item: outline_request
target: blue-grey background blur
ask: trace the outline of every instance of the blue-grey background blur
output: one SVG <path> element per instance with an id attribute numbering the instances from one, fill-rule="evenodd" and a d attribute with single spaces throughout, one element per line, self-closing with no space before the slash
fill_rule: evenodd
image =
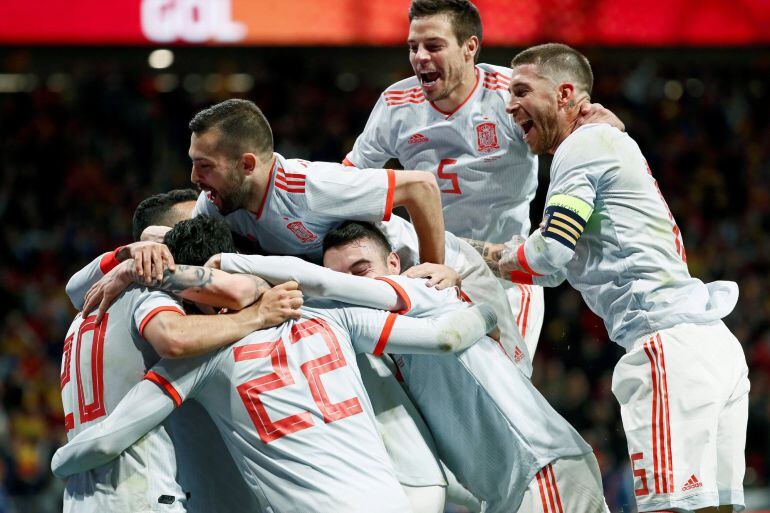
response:
<path id="1" fill-rule="evenodd" d="M 64 334 L 75 312 L 64 293 L 64 283 L 73 272 L 102 252 L 130 241 L 132 209 L 149 194 L 189 186 L 188 119 L 199 109 L 229 97 L 251 98 L 264 110 L 274 129 L 277 151 L 286 156 L 339 162 L 351 147 L 383 87 L 410 74 L 405 48 L 174 48 L 170 67 L 155 70 L 148 64 L 152 48 L 0 48 L 0 417 L 0 512 L 41 513 L 60 511 L 61 484 L 53 478 L 48 467 L 52 453 L 65 439 L 59 391 L 59 370 Z M 615 112 L 642 148 L 684 235 L 691 273 L 705 281 L 728 279 L 740 283 L 740 303 L 725 321 L 744 345 L 752 385 L 748 431 L 746 484 L 748 501 L 755 509 L 770 508 L 770 308 L 770 96 L 770 52 L 765 49 L 586 49 L 597 76 L 593 98 Z M 547 292 L 545 318 L 533 376 L 536 386 L 594 447 L 602 469 L 607 500 L 612 511 L 634 511 L 630 471 L 618 407 L 610 391 L 611 371 L 622 350 L 609 341 L 602 322 L 585 307 L 578 294 L 566 285 Z M 540 218 L 550 159 L 542 158 L 539 194 L 531 213 L 535 227 Z M 484 49 L 481 61 L 506 65 L 515 49 Z M 168 61 L 169 53 L 154 56 Z"/>

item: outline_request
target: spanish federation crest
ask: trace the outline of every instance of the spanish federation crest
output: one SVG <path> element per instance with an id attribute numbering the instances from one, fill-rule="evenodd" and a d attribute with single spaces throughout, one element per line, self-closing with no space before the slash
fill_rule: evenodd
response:
<path id="1" fill-rule="evenodd" d="M 310 243 L 316 241 L 318 237 L 307 228 L 301 221 L 295 221 L 287 224 L 287 228 L 294 233 L 295 236 L 303 243 Z"/>
<path id="2" fill-rule="evenodd" d="M 477 147 L 479 152 L 486 153 L 499 149 L 497 133 L 495 124 L 491 122 L 485 122 L 476 126 L 477 136 Z"/>

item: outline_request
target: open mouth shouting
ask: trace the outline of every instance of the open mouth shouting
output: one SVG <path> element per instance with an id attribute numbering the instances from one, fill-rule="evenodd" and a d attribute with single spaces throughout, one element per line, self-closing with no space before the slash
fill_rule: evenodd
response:
<path id="1" fill-rule="evenodd" d="M 424 71 L 418 73 L 419 79 L 424 91 L 426 92 L 434 90 L 437 86 L 438 81 L 440 80 L 441 76 L 440 72 L 436 71 Z"/>
<path id="2" fill-rule="evenodd" d="M 524 133 L 524 139 L 526 142 L 531 131 L 534 126 L 534 121 L 530 119 L 526 119 L 528 120 L 519 121 L 518 123 Z"/>

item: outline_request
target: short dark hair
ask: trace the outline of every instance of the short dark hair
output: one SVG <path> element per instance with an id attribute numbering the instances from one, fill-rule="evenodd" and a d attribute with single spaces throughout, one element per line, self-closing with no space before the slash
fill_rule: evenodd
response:
<path id="1" fill-rule="evenodd" d="M 218 148 L 233 159 L 238 158 L 244 153 L 253 153 L 257 155 L 268 155 L 273 153 L 273 136 L 270 125 L 262 112 L 252 101 L 241 99 L 228 99 L 198 112 L 189 123 L 189 128 L 195 135 L 200 135 L 213 129 L 220 130 Z"/>
<path id="2" fill-rule="evenodd" d="M 530 64 L 535 65 L 543 75 L 557 82 L 564 81 L 569 81 L 581 88 L 590 96 L 592 91 L 593 81 L 593 73 L 588 59 L 580 52 L 566 45 L 558 43 L 548 43 L 528 48 L 517 54 L 510 63 L 512 68 L 518 66 Z"/>
<path id="3" fill-rule="evenodd" d="M 231 253 L 235 252 L 235 247 L 230 229 L 222 219 L 206 216 L 199 216 L 178 223 L 164 236 L 164 242 L 173 256 L 175 263 L 202 266 L 213 255 L 224 252 Z"/>
<path id="4" fill-rule="evenodd" d="M 149 226 L 157 225 L 160 226 L 172 226 L 176 220 L 173 216 L 173 207 L 180 203 L 197 200 L 198 192 L 192 189 L 178 189 L 163 193 L 156 194 L 145 199 L 136 208 L 133 217 L 132 229 L 133 239 L 138 242 L 143 231 Z"/>
<path id="5" fill-rule="evenodd" d="M 385 257 L 390 254 L 392 248 L 388 240 L 383 233 L 376 226 L 369 222 L 353 221 L 346 221 L 337 228 L 328 232 L 323 240 L 323 249 L 324 253 L 330 249 L 346 245 L 362 239 L 366 239 L 374 241 L 380 248 Z"/>
<path id="6" fill-rule="evenodd" d="M 478 10 L 474 4 L 467 0 L 413 0 L 408 11 L 408 16 L 410 23 L 415 19 L 442 14 L 449 15 L 455 35 L 459 44 L 463 44 L 470 36 L 476 36 L 481 44 L 483 32 L 481 18 Z M 477 51 L 476 56 L 477 59 L 479 53 Z"/>

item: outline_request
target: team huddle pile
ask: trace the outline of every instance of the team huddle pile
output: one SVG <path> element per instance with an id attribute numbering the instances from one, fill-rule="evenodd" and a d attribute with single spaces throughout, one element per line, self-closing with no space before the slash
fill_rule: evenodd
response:
<path id="1" fill-rule="evenodd" d="M 704 283 L 689 275 L 681 234 L 638 146 L 613 114 L 589 101 L 594 77 L 585 56 L 559 43 L 532 47 L 515 56 L 509 68 L 477 63 L 482 26 L 476 7 L 464 0 L 414 0 L 410 8 L 409 55 L 415 74 L 383 92 L 362 133 L 342 164 L 287 159 L 274 152 L 271 128 L 255 103 L 230 99 L 201 111 L 190 121 L 192 180 L 203 192 L 173 191 L 148 198 L 136 208 L 133 229 L 136 242 L 99 256 L 70 280 L 66 291 L 79 310 L 65 340 L 61 379 L 68 443 L 53 456 L 53 472 L 66 479 L 64 511 L 146 511 L 383 512 L 441 513 L 447 500 L 483 512 L 607 512 L 598 465 L 590 447 L 528 381 L 544 314 L 542 288 L 568 281 L 603 320 L 611 338 L 628 351 L 616 365 L 611 388 L 620 405 L 639 511 L 739 511 L 744 509 L 743 480 L 749 382 L 742 347 L 721 321 L 736 305 L 738 290 L 733 282 Z M 554 154 L 542 223 L 530 234 L 529 207 L 537 186 L 537 154 Z M 407 208 L 411 222 L 391 214 L 396 205 Z M 396 157 L 406 170 L 380 169 Z"/>

